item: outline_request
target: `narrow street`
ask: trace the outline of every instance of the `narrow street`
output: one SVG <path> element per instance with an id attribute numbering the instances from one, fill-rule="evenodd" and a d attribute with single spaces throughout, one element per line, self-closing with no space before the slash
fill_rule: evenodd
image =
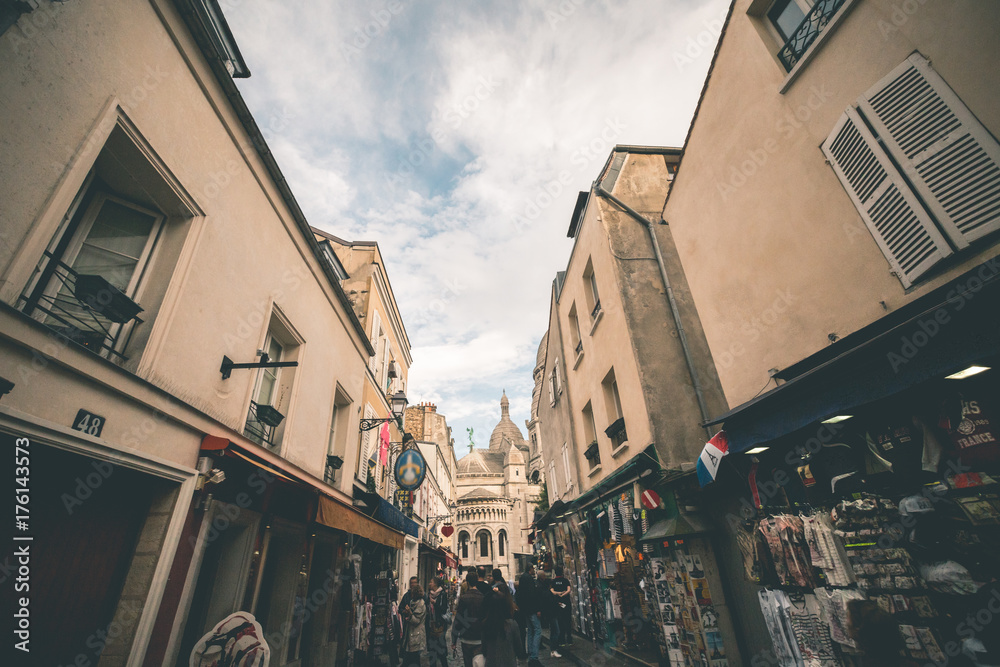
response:
<path id="1" fill-rule="evenodd" d="M 3 622 L 6 667 L 383 667 L 400 651 L 431 661 L 426 648 L 450 628 L 467 641 L 489 640 L 491 667 L 997 667 L 1000 659 L 1000 292 L 1000 1 L 948 0 L 0 0 L 0 487 L 15 491 L 0 563 L 0 593 L 12 602 Z M 572 646 L 514 664 L 516 619 L 572 630 Z"/>

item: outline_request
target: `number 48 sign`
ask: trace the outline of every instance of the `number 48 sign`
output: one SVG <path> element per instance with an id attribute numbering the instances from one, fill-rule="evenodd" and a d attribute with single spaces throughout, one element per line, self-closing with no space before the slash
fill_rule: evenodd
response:
<path id="1" fill-rule="evenodd" d="M 74 429 L 95 437 L 100 437 L 105 421 L 104 417 L 94 414 L 80 408 L 73 423 Z"/>

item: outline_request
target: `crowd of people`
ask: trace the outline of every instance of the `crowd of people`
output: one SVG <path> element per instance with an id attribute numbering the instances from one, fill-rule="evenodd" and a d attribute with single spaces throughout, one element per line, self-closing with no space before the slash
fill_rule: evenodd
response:
<path id="1" fill-rule="evenodd" d="M 528 667 L 540 667 L 539 655 L 542 626 L 550 628 L 550 656 L 562 657 L 559 649 L 571 643 L 571 611 L 570 584 L 559 567 L 555 568 L 551 579 L 546 571 L 530 566 L 521 576 L 516 584 L 506 581 L 500 569 L 469 568 L 463 582 L 447 582 L 441 575 L 431 579 L 426 595 L 416 576 L 412 577 L 398 607 L 404 623 L 400 653 L 402 657 L 401 667 L 420 667 L 421 653 L 428 652 L 431 667 L 447 667 L 449 647 L 454 655 L 460 650 L 465 667 L 514 667 L 526 659 Z"/>

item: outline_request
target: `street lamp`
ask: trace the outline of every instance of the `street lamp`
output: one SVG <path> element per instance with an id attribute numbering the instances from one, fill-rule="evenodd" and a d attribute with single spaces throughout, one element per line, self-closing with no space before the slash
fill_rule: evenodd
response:
<path id="1" fill-rule="evenodd" d="M 367 431 L 378 427 L 394 418 L 399 422 L 400 429 L 402 429 L 402 418 L 404 414 L 407 403 L 407 397 L 401 389 L 390 397 L 390 405 L 393 416 L 389 417 L 368 418 L 360 420 L 360 431 Z"/>
<path id="2" fill-rule="evenodd" d="M 402 417 L 408 402 L 405 394 L 401 389 L 390 397 L 391 408 L 394 415 L 398 418 Z"/>

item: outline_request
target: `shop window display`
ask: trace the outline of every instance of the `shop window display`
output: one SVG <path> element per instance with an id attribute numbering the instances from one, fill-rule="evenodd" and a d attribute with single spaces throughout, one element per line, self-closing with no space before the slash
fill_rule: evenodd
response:
<path id="1" fill-rule="evenodd" d="M 1000 595 L 1000 476 L 1000 439 L 995 415 L 996 389 L 987 376 L 973 381 L 932 384 L 864 409 L 850 422 L 831 430 L 838 441 L 817 446 L 806 438 L 770 443 L 770 453 L 750 460 L 740 473 L 747 479 L 756 515 L 733 523 L 744 578 L 759 585 L 758 600 L 778 664 L 831 667 L 869 663 L 877 648 L 863 643 L 863 628 L 852 627 L 851 610 L 867 604 L 898 637 L 882 634 L 880 640 L 903 660 L 922 664 L 1000 665 L 1000 633 L 990 630 L 976 616 Z M 790 482 L 767 489 L 757 481 L 780 479 L 782 471 Z"/>

